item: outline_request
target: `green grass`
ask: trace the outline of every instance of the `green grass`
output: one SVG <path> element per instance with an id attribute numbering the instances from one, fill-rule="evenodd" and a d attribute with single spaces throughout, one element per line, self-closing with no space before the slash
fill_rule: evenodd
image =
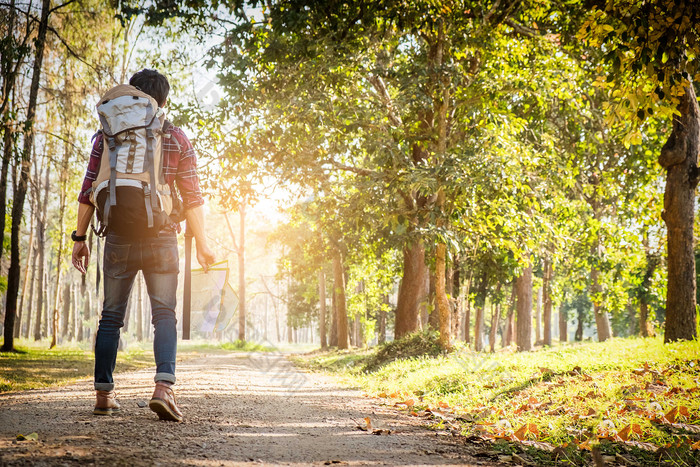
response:
<path id="1" fill-rule="evenodd" d="M 385 358 L 386 364 L 375 360 L 387 347 L 374 352 L 327 352 L 304 357 L 298 360 L 310 368 L 331 371 L 386 403 L 406 407 L 417 416 L 431 416 L 425 409 L 439 412 L 440 416 L 432 418 L 436 428 L 457 430 L 464 435 L 492 439 L 506 438 L 515 441 L 513 432 L 528 424 L 534 424 L 536 431 L 524 437 L 549 449 L 558 447 L 569 454 L 573 463 L 584 462 L 578 443 L 599 449 L 607 455 L 623 452 L 638 457 L 672 455 L 677 465 L 696 465 L 700 460 L 700 451 L 688 447 L 700 439 L 700 345 L 697 341 L 664 345 L 661 339 L 611 339 L 604 343 L 568 344 L 526 353 L 502 351 L 495 354 L 477 353 L 459 348 L 447 355 L 410 357 L 392 361 L 394 354 Z M 665 414 L 675 407 L 684 407 L 688 416 L 677 417 L 675 426 L 650 420 L 659 409 Z M 605 439 L 636 423 L 642 434 L 631 436 L 628 443 Z M 532 450 L 521 442 L 496 442 L 506 452 L 514 447 Z M 653 454 L 639 449 L 639 442 L 652 444 L 663 449 Z M 542 463 L 544 459 L 536 458 L 533 462 Z"/>
<path id="2" fill-rule="evenodd" d="M 49 350 L 49 341 L 20 341 L 16 348 L 17 352 L 0 352 L 0 392 L 17 391 L 69 384 L 78 380 L 92 377 L 94 368 L 94 359 L 92 351 L 85 348 L 87 344 L 79 345 L 60 346 Z M 152 353 L 142 349 L 136 348 L 118 354 L 117 367 L 119 372 L 129 371 L 154 366 Z"/>
<path id="3" fill-rule="evenodd" d="M 15 345 L 17 352 L 0 352 L 0 392 L 17 391 L 64 385 L 93 376 L 94 366 L 94 355 L 88 342 L 58 346 L 49 350 L 49 341 L 18 340 Z M 203 341 L 179 341 L 178 346 L 178 359 L 185 359 L 202 353 L 225 352 L 260 352 L 270 351 L 274 349 L 255 343 L 242 343 L 238 341 L 231 343 L 215 343 Z M 152 349 L 152 341 L 129 343 L 127 350 L 118 352 L 116 372 L 126 372 L 155 366 Z"/>

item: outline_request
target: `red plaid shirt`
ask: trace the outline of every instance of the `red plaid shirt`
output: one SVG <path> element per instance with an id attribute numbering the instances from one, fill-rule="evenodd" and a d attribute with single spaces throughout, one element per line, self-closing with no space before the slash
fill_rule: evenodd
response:
<path id="1" fill-rule="evenodd" d="M 199 179 L 196 172 L 196 155 L 188 138 L 179 127 L 171 126 L 166 133 L 172 134 L 170 138 L 163 138 L 163 175 L 167 184 L 171 184 L 175 181 L 185 209 L 190 209 L 204 204 L 199 185 Z M 100 132 L 95 138 L 83 184 L 78 199 L 80 203 L 92 205 L 89 199 L 89 192 L 97 176 L 103 151 L 103 137 Z M 179 149 L 177 143 L 172 139 L 176 139 L 179 144 Z"/>

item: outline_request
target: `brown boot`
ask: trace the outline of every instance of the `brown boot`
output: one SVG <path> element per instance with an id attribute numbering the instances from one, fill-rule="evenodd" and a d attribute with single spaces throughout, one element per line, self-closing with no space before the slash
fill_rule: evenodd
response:
<path id="1" fill-rule="evenodd" d="M 183 416 L 176 404 L 174 393 L 169 383 L 159 382 L 156 385 L 152 398 L 149 403 L 149 408 L 157 414 L 161 420 L 175 421 L 178 422 L 182 420 Z"/>
<path id="2" fill-rule="evenodd" d="M 115 391 L 108 391 L 96 390 L 96 404 L 92 414 L 97 415 L 110 415 L 120 411 L 120 405 L 116 399 L 116 395 Z"/>

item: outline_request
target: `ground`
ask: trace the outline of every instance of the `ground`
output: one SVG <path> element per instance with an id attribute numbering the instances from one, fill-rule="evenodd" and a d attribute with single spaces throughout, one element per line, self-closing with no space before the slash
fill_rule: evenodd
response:
<path id="1" fill-rule="evenodd" d="M 277 353 L 232 353 L 212 352 L 178 363 L 176 397 L 185 417 L 182 423 L 162 422 L 146 407 L 153 388 L 152 370 L 141 370 L 118 374 L 115 379 L 122 410 L 119 415 L 98 417 L 91 414 L 94 397 L 91 381 L 86 380 L 64 387 L 0 394 L 0 465 L 186 465 L 209 466 L 249 464 L 278 465 L 367 465 L 482 465 L 487 463 L 469 456 L 471 447 L 461 438 L 427 429 L 421 421 L 353 390 L 341 387 L 329 376 L 301 371 L 293 366 L 286 357 Z M 17 435 L 36 433 L 39 440 L 17 441 Z M 367 429 L 366 416 L 371 421 L 371 430 L 364 431 L 357 426 Z"/>

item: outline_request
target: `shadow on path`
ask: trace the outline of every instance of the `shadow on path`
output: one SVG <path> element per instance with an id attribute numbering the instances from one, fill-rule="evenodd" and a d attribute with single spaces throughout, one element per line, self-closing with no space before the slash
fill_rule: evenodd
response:
<path id="1" fill-rule="evenodd" d="M 271 354 L 215 354 L 178 364 L 176 394 L 185 419 L 181 424 L 162 422 L 147 408 L 139 408 L 139 402 L 148 402 L 153 388 L 152 371 L 144 370 L 116 375 L 116 382 L 122 413 L 109 417 L 95 417 L 91 412 L 94 401 L 91 381 L 84 381 L 64 388 L 30 391 L 0 395 L 0 465 L 190 465 L 207 466 L 256 464 L 309 465 L 339 464 L 346 465 L 469 465 L 475 460 L 468 458 L 462 442 L 436 434 L 420 426 L 420 422 L 361 395 L 356 391 L 338 388 L 329 377 L 299 371 L 282 356 Z M 374 426 L 392 430 L 390 435 L 376 435 L 356 429 L 369 416 Z M 37 432 L 40 441 L 15 441 L 16 435 Z"/>

